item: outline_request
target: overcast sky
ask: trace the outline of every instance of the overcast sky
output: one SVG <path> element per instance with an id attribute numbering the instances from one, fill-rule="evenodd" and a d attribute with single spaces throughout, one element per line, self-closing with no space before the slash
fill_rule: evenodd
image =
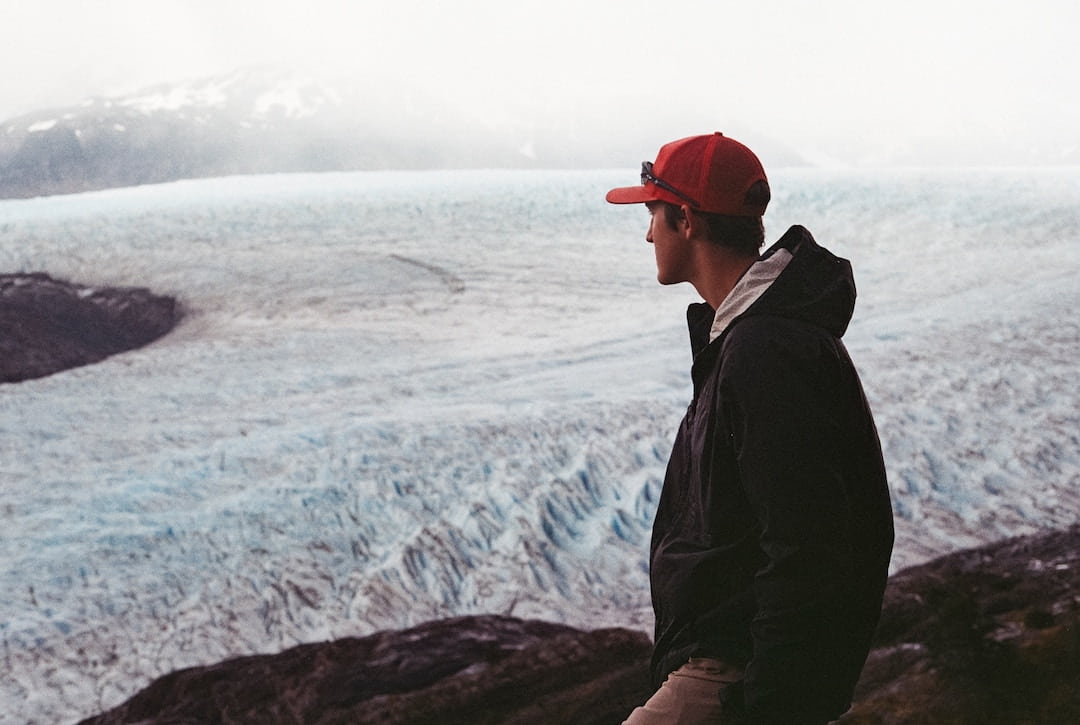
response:
<path id="1" fill-rule="evenodd" d="M 507 97 L 524 97 L 548 111 L 608 120 L 614 126 L 661 119 L 673 137 L 712 130 L 689 125 L 707 117 L 717 127 L 750 128 L 798 147 L 822 143 L 911 144 L 921 140 L 1033 144 L 1075 148 L 1080 138 L 1080 54 L 1077 50 L 1080 4 L 1072 0 L 895 0 L 806 0 L 681 2 L 677 0 L 453 0 L 53 0 L 43 3 L 2 0 L 0 119 L 44 106 L 72 104 L 90 95 L 121 93 L 154 82 L 198 77 L 256 63 L 298 64 L 348 75 L 358 82 L 392 89 L 416 84 L 466 100 L 480 111 Z"/>

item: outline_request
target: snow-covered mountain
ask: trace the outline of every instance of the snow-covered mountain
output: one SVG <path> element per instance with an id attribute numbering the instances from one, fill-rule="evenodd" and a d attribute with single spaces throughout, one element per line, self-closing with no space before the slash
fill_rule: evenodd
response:
<path id="1" fill-rule="evenodd" d="M 440 130 L 461 136 L 452 119 L 409 116 L 407 108 L 393 120 L 380 109 L 365 108 L 354 93 L 344 93 L 311 78 L 274 69 L 254 69 L 191 82 L 157 86 L 127 96 L 89 99 L 76 106 L 37 112 L 9 120 L 0 127 L 0 197 L 27 197 L 192 178 L 267 172 L 315 171 L 372 168 L 411 168 L 462 165 L 471 157 L 465 150 L 424 144 L 420 130 L 434 134 Z M 477 162 L 504 165 L 515 156 L 508 143 L 507 148 L 495 148 L 490 158 L 474 157 Z"/>
<path id="2" fill-rule="evenodd" d="M 611 126 L 609 117 L 583 118 L 579 108 L 571 112 L 525 96 L 486 98 L 483 102 L 404 87 L 388 89 L 361 81 L 331 81 L 273 67 L 258 67 L 205 79 L 154 86 L 125 96 L 91 98 L 73 106 L 29 113 L 0 123 L 0 198 L 28 197 L 202 177 L 279 172 L 393 169 L 487 168 L 590 168 L 631 166 L 662 142 L 642 128 L 625 130 L 620 138 L 583 129 Z M 775 166 L 802 163 L 795 153 L 778 147 L 759 149 Z M 682 119 L 684 123 L 711 125 L 712 121 Z"/>
<path id="3" fill-rule="evenodd" d="M 308 77 L 272 69 L 254 69 L 196 81 L 152 87 L 128 96 L 89 99 L 76 106 L 37 112 L 7 121 L 0 128 L 0 197 L 26 197 L 191 178 L 253 173 L 391 168 L 435 168 L 466 165 L 508 165 L 525 158 L 509 142 L 489 144 L 486 149 L 469 139 L 464 123 L 445 114 L 423 115 L 405 105 L 392 113 L 381 98 L 366 106 L 355 92 L 343 92 Z M 457 144 L 438 144 L 423 139 L 458 138 Z"/>
<path id="4" fill-rule="evenodd" d="M 854 167 L 929 166 L 1063 166 L 1080 164 L 1080 144 L 1057 146 L 1035 133 L 1006 136 L 977 129 L 944 129 L 924 138 L 838 137 L 799 140 L 797 149 L 736 122 L 724 121 L 704 109 L 651 108 L 627 120 L 624 109 L 598 99 L 558 101 L 522 93 L 479 94 L 468 97 L 416 85 L 380 86 L 375 69 L 368 79 L 315 76 L 277 67 L 254 67 L 208 78 L 157 85 L 124 95 L 90 98 L 71 106 L 36 111 L 0 122 L 0 198 L 29 197 L 194 178 L 261 173 L 393 169 L 504 168 L 622 168 L 648 156 L 674 134 L 723 130 L 751 144 L 770 169 L 797 166 Z"/>

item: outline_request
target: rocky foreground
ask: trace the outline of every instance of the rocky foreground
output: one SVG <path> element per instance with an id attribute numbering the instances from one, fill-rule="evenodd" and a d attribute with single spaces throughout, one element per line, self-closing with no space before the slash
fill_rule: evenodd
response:
<path id="1" fill-rule="evenodd" d="M 111 355 L 144 346 L 170 331 L 180 318 L 180 308 L 173 298 L 154 294 L 143 288 L 113 287 L 91 287 L 55 279 L 43 273 L 0 274 L 0 383 L 15 382 L 46 376 L 67 369 L 97 362 Z"/>
<path id="2" fill-rule="evenodd" d="M 482 615 L 435 622 L 408 630 L 296 647 L 279 654 L 245 657 L 168 674 L 114 710 L 85 720 L 80 725 L 236 723 L 617 723 L 649 694 L 647 667 L 650 645 L 646 635 L 622 629 L 581 631 L 554 624 Z M 1080 525 L 1066 530 L 1013 539 L 957 553 L 899 572 L 891 578 L 875 648 L 867 663 L 852 710 L 840 721 L 846 725 L 908 723 L 1080 723 Z"/>

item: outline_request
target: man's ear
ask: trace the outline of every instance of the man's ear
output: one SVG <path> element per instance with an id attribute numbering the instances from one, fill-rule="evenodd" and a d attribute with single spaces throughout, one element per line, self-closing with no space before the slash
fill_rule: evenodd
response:
<path id="1" fill-rule="evenodd" d="M 700 220 L 696 219 L 692 209 L 688 205 L 684 204 L 680 206 L 680 217 L 677 221 L 676 225 L 681 234 L 688 239 L 692 237 L 700 224 Z"/>

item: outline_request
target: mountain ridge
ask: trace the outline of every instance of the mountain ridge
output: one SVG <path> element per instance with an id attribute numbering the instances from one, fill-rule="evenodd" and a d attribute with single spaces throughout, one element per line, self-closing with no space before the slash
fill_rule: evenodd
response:
<path id="1" fill-rule="evenodd" d="M 608 134 L 602 142 L 578 129 L 580 119 L 521 99 L 498 99 L 486 109 L 471 107 L 465 99 L 440 98 L 418 89 L 373 90 L 368 83 L 340 86 L 294 71 L 269 67 L 257 67 L 190 81 L 154 85 L 124 96 L 92 97 L 74 105 L 23 114 L 0 123 L 0 198 L 22 198 L 189 179 L 243 174 L 397 169 L 493 168 L 590 168 L 622 166 L 655 143 Z M 806 163 L 793 151 L 768 143 L 767 156 L 783 166 Z"/>
<path id="2" fill-rule="evenodd" d="M 156 84 L 122 95 L 91 97 L 72 105 L 25 112 L 0 122 L 0 198 L 24 198 L 197 178 L 247 174 L 398 169 L 501 168 L 617 168 L 650 153 L 680 129 L 686 133 L 724 130 L 751 144 L 768 168 L 819 166 L 834 168 L 934 167 L 1066 167 L 1080 165 L 1080 145 L 1059 147 L 1040 137 L 990 135 L 973 128 L 966 133 L 951 128 L 911 138 L 878 139 L 844 135 L 785 143 L 730 119 L 721 122 L 714 113 L 662 107 L 646 108 L 625 123 L 626 109 L 593 98 L 555 103 L 550 99 L 516 95 L 460 97 L 417 85 L 378 86 L 374 78 L 337 78 L 275 66 L 255 66 L 197 79 Z"/>

